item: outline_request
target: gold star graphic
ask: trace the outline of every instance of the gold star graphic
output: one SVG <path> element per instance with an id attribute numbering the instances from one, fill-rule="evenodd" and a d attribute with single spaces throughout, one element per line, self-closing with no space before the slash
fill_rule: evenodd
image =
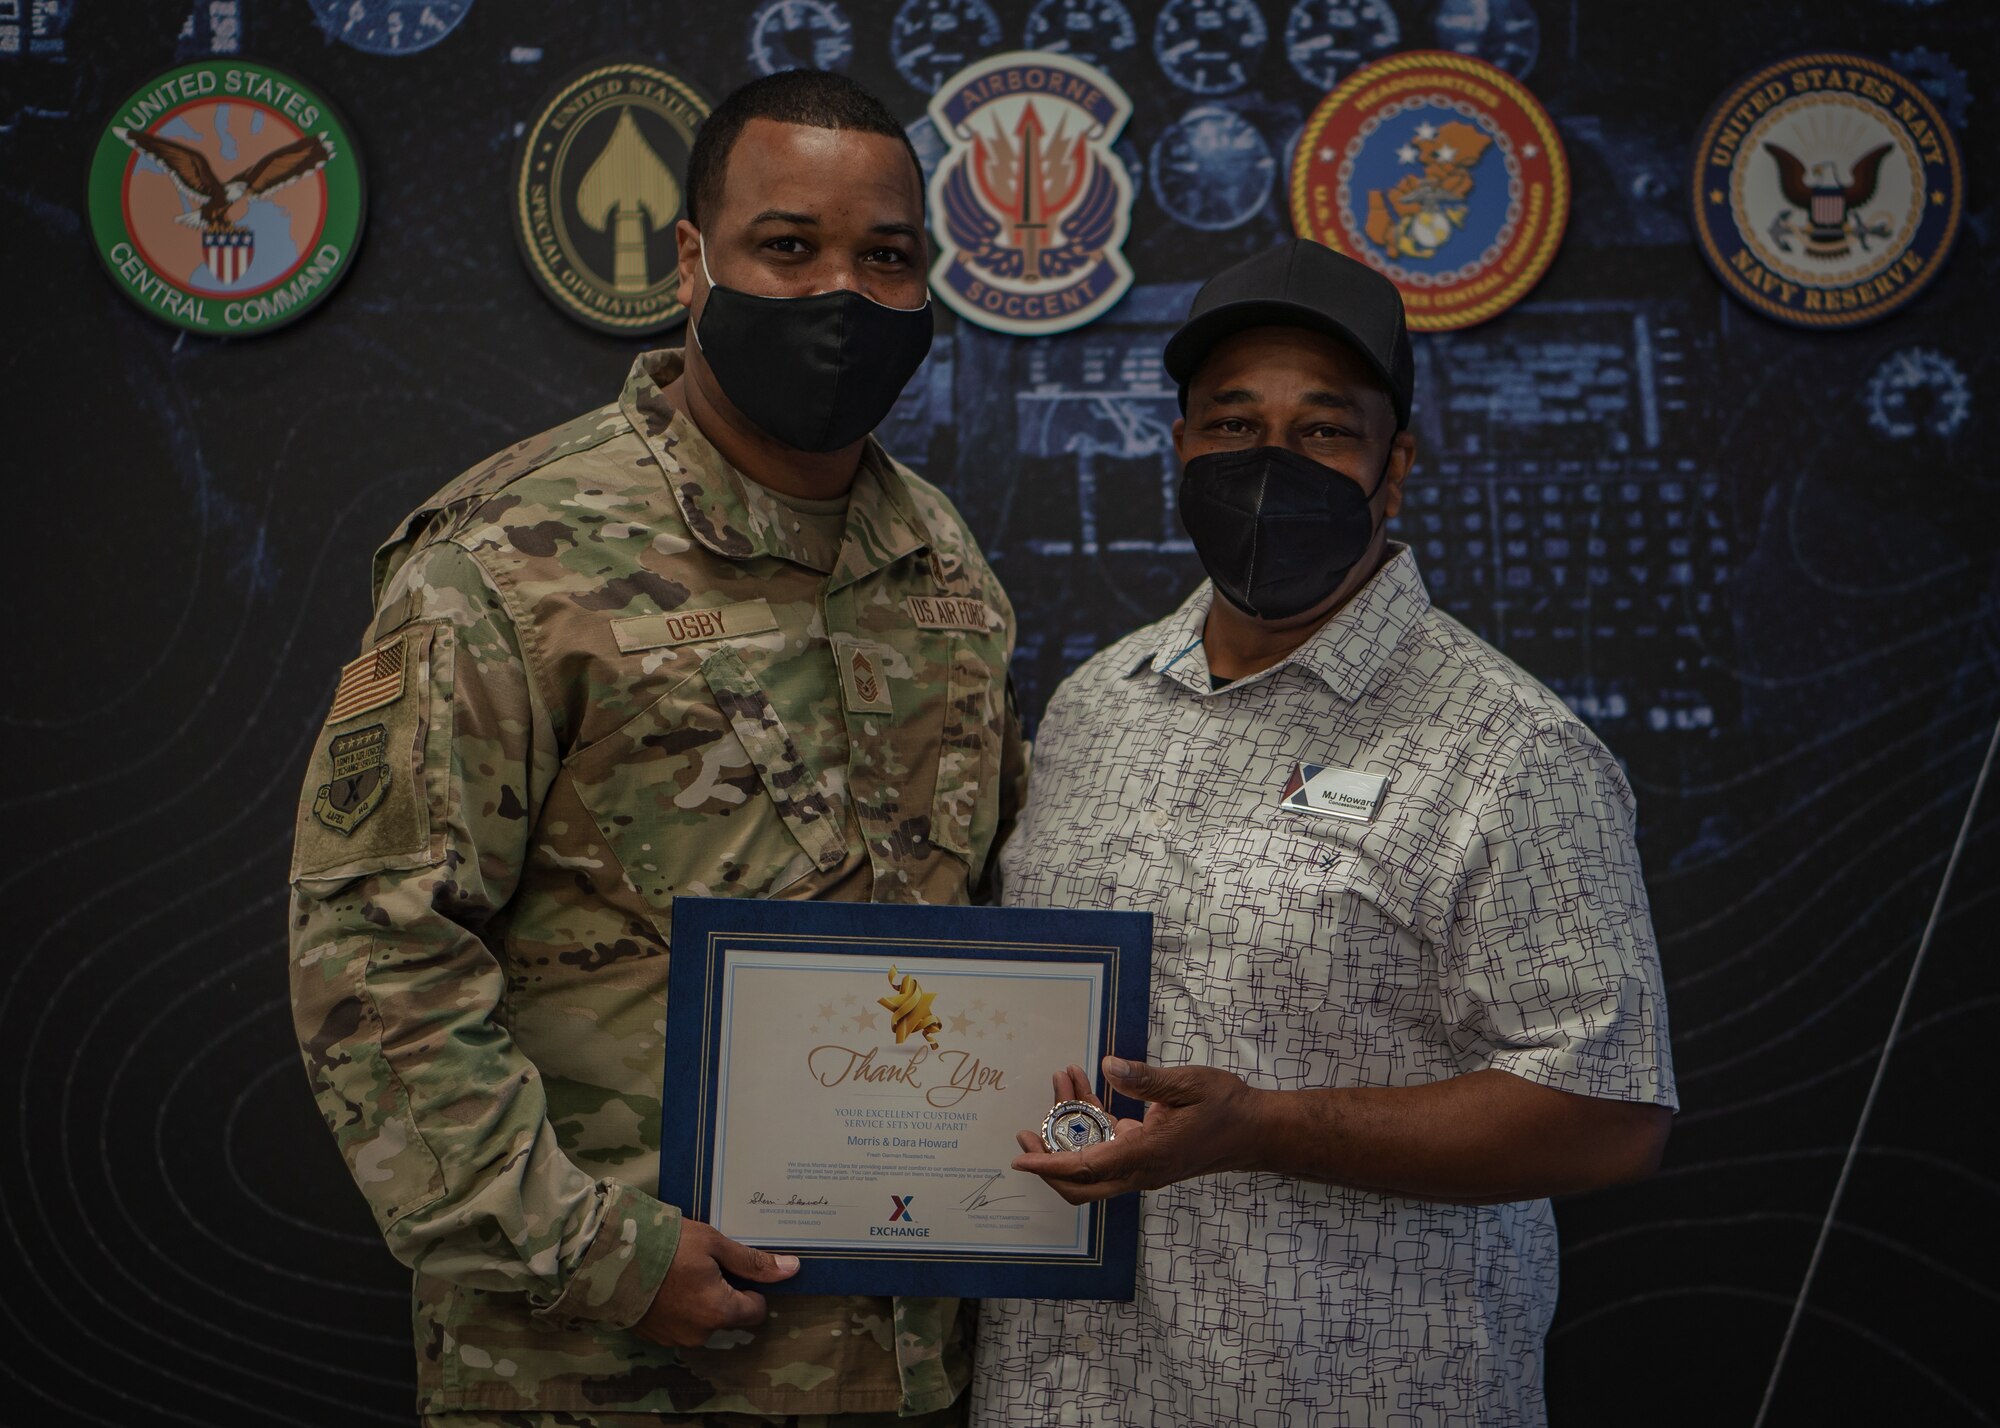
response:
<path id="1" fill-rule="evenodd" d="M 832 1021 L 837 1014 L 832 1002 L 822 1004 L 819 1010 L 820 1018 L 827 1021 Z"/>
<path id="2" fill-rule="evenodd" d="M 855 994 L 851 992 L 842 997 L 843 1005 L 850 1007 L 856 1005 L 857 999 Z"/>
<path id="3" fill-rule="evenodd" d="M 967 1031 L 974 1022 L 968 1014 L 955 1014 L 950 1018 L 952 1032 L 961 1034 Z"/>
<path id="4" fill-rule="evenodd" d="M 1944 191 L 1934 190 L 1929 197 L 1933 205 L 1943 205 L 1947 199 Z"/>
<path id="5" fill-rule="evenodd" d="M 1725 199 L 1725 195 L 1723 191 L 1719 189 L 1712 189 L 1709 194 L 1710 203 L 1719 204 L 1723 203 Z"/>
<path id="6" fill-rule="evenodd" d="M 852 1019 L 856 1030 L 871 1030 L 875 1028 L 879 1013 L 873 1009 L 855 1013 Z"/>
<path id="7" fill-rule="evenodd" d="M 1005 1025 L 1007 1022 L 1007 1013 L 1003 1010 L 995 1010 L 991 1015 L 990 1019 L 994 1025 Z"/>

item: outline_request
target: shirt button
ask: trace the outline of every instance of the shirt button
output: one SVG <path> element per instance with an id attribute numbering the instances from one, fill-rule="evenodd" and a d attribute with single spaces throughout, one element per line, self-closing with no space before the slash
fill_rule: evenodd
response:
<path id="1" fill-rule="evenodd" d="M 1170 826 L 1172 820 L 1169 814 L 1163 810 L 1154 809 L 1149 816 L 1151 824 L 1157 829 L 1164 829 Z"/>
<path id="2" fill-rule="evenodd" d="M 1077 1337 L 1073 1342 L 1077 1353 L 1086 1355 L 1094 1353 L 1097 1347 L 1097 1342 L 1094 1337 L 1088 1334 L 1084 1334 Z"/>

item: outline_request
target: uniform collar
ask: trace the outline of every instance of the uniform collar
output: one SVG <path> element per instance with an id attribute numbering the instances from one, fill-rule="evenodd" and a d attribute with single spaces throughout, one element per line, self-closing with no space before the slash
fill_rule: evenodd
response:
<path id="1" fill-rule="evenodd" d="M 621 392 L 620 407 L 657 462 L 694 538 L 714 553 L 736 561 L 769 554 L 818 570 L 824 565 L 793 533 L 782 503 L 733 467 L 687 415 L 669 403 L 661 389 L 680 375 L 685 360 L 680 349 L 660 349 L 637 357 Z M 906 480 L 872 435 L 866 441 L 850 497 L 845 537 L 827 584 L 834 591 L 934 543 L 917 513 Z"/>
<path id="2" fill-rule="evenodd" d="M 1305 643 L 1272 668 L 1235 683 L 1242 684 L 1269 677 L 1273 672 L 1295 665 L 1317 677 L 1332 693 L 1351 703 L 1370 687 L 1409 629 L 1431 606 L 1410 547 L 1391 541 L 1389 558 L 1369 581 Z M 1214 595 L 1213 584 L 1205 580 L 1173 615 L 1158 626 L 1158 638 L 1136 653 L 1128 677 L 1150 666 L 1155 673 L 1203 696 L 1211 692 L 1202 632 Z"/>

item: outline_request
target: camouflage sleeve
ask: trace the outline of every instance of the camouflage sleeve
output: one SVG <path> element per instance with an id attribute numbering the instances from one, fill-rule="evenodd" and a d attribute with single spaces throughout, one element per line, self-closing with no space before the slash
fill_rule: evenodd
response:
<path id="1" fill-rule="evenodd" d="M 381 595 L 381 609 L 415 617 L 380 637 L 342 674 L 327 724 L 317 741 L 295 835 L 290 970 L 296 1032 L 317 1103 L 394 1254 L 414 1270 L 481 1290 L 524 1293 L 542 1318 L 629 1327 L 649 1305 L 677 1248 L 679 1212 L 630 1186 L 585 1175 L 560 1150 L 537 1069 L 515 1046 L 501 1013 L 507 977 L 481 933 L 513 894 L 542 801 L 559 765 L 547 711 L 533 684 L 504 597 L 473 558 L 454 545 L 435 544 L 408 560 Z"/>
<path id="2" fill-rule="evenodd" d="M 1016 689 L 1010 665 L 1018 643 L 1017 616 L 1009 597 L 968 527 L 958 517 L 957 530 L 969 558 L 977 562 L 984 598 L 1001 620 L 1009 668 L 1005 681 L 997 775 L 999 808 L 995 832 L 978 885 L 969 891 L 974 903 L 997 905 L 1001 899 L 999 855 L 1018 823 L 1027 795 L 1030 748 L 1024 739 Z"/>
<path id="3" fill-rule="evenodd" d="M 1011 674 L 1006 680 L 999 773 L 999 820 L 981 887 L 974 891 L 975 902 L 998 904 L 1001 899 L 999 855 L 1018 823 L 1027 794 L 1030 747 L 1024 739 L 1015 686 Z"/>

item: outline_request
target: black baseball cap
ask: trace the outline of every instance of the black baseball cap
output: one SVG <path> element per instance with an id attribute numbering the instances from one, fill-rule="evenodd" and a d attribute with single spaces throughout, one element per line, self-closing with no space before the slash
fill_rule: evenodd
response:
<path id="1" fill-rule="evenodd" d="M 1321 331 L 1351 346 L 1371 364 L 1391 392 L 1399 430 L 1409 425 L 1414 381 L 1413 356 L 1400 292 L 1389 278 L 1362 262 L 1308 239 L 1298 238 L 1229 267 L 1202 286 L 1192 302 L 1187 319 L 1165 345 L 1164 367 L 1180 386 L 1180 408 L 1186 409 L 1188 383 L 1214 344 L 1238 331 L 1261 326 L 1296 326 Z"/>

